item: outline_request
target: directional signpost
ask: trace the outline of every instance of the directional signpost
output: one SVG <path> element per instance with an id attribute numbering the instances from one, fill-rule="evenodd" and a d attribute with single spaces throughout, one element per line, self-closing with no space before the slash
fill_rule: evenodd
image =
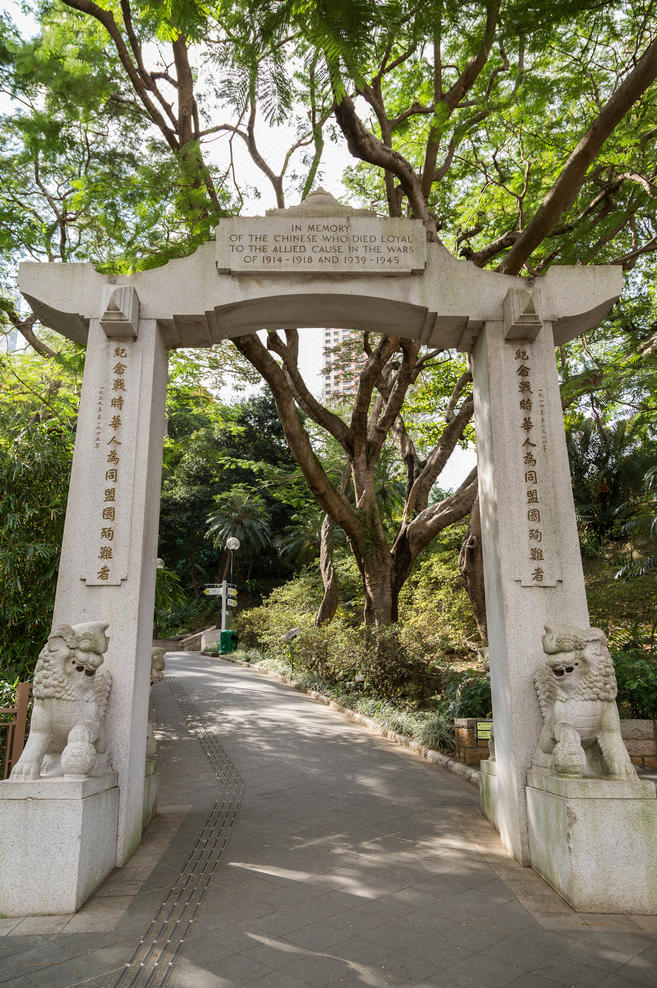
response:
<path id="1" fill-rule="evenodd" d="M 221 631 L 225 630 L 227 623 L 227 609 L 237 607 L 237 587 L 229 585 L 227 581 L 223 581 L 221 585 L 208 586 L 204 588 L 203 595 L 212 596 L 218 596 L 222 598 L 222 614 Z"/>

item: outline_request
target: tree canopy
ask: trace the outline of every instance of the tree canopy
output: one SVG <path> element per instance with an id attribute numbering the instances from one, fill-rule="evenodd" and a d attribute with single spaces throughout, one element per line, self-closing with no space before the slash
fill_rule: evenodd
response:
<path id="1" fill-rule="evenodd" d="M 616 263 L 629 273 L 627 294 L 605 327 L 560 352 L 564 405 L 573 424 L 584 415 L 606 427 L 612 419 L 638 413 L 655 433 L 651 394 L 657 350 L 654 274 L 657 241 L 655 185 L 657 120 L 657 27 L 653 0 L 559 0 L 550 4 L 517 0 L 440 0 L 420 5 L 403 0 L 250 0 L 246 3 L 44 0 L 37 6 L 38 34 L 26 41 L 3 19 L 0 40 L 0 85 L 14 100 L 3 120 L 2 156 L 15 179 L 0 196 L 0 233 L 6 249 L 3 276 L 11 287 L 11 265 L 18 254 L 90 261 L 121 272 L 161 263 L 208 240 L 217 218 L 240 209 L 245 192 L 233 150 L 237 143 L 247 151 L 279 206 L 308 192 L 320 177 L 327 140 L 344 140 L 354 161 L 345 178 L 352 197 L 392 216 L 410 215 L 423 221 L 427 236 L 480 266 L 534 278 L 554 263 Z M 453 355 L 425 351 L 399 337 L 365 336 L 365 360 L 351 409 L 329 409 L 312 395 L 299 371 L 297 330 L 240 337 L 234 344 L 272 390 L 287 442 L 329 523 L 344 529 L 365 582 L 367 618 L 386 621 L 396 616 L 398 594 L 420 551 L 449 523 L 471 514 L 463 571 L 477 612 L 483 614 L 475 476 L 440 501 L 432 494 L 450 452 L 467 437 L 472 413 L 469 371 L 452 363 Z M 377 490 L 380 457 L 395 448 L 407 497 L 394 533 L 381 513 Z M 328 471 L 317 453 L 316 426 L 325 431 L 342 459 L 342 470 Z M 2 305 L 8 320 L 39 346 L 31 317 L 20 318 L 9 290 Z M 421 419 L 431 388 L 439 411 L 431 431 Z M 270 138 L 267 126 L 289 136 L 285 150 Z M 332 585 L 330 560 L 326 557 L 326 586 Z"/>

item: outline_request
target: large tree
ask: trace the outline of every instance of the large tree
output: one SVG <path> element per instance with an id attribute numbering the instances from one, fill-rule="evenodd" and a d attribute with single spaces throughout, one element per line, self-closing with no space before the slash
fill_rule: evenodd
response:
<path id="1" fill-rule="evenodd" d="M 186 237 L 178 230 L 165 251 L 192 249 L 221 211 L 227 188 L 240 195 L 231 159 L 224 172 L 212 163 L 211 142 L 223 134 L 244 145 L 283 206 L 287 189 L 298 194 L 309 189 L 317 173 L 327 132 L 337 125 L 357 162 L 350 179 L 356 192 L 391 215 L 410 215 L 423 220 L 429 240 L 441 238 L 448 248 L 482 266 L 534 276 L 556 260 L 571 262 L 611 261 L 631 270 L 657 247 L 654 206 L 657 50 L 652 2 L 608 3 L 562 0 L 551 5 L 507 0 L 461 3 L 444 0 L 419 5 L 396 0 L 382 4 L 371 0 L 252 0 L 248 3 L 96 3 L 91 0 L 65 0 L 42 6 L 44 30 L 33 57 L 79 35 L 104 50 L 112 76 L 106 101 L 129 114 L 133 129 L 149 136 L 171 164 L 168 176 L 178 212 L 187 218 Z M 476 494 L 472 476 L 450 497 L 432 504 L 430 492 L 473 412 L 467 370 L 457 374 L 440 410 L 442 424 L 433 447 L 419 451 L 404 418 L 404 397 L 423 369 L 445 358 L 399 338 L 365 338 L 366 358 L 351 414 L 340 415 L 315 400 L 298 372 L 298 332 L 269 333 L 266 345 L 255 335 L 240 338 L 235 345 L 268 380 L 288 441 L 314 493 L 330 520 L 344 528 L 364 577 L 368 619 L 386 622 L 396 616 L 397 596 L 419 551 L 442 527 L 470 512 Z M 388 539 L 376 496 L 375 467 L 389 436 L 396 443 L 406 472 L 407 499 L 399 531 Z M 345 481 L 330 476 L 318 460 L 298 409 L 330 434 L 345 454 Z M 278 165 L 270 160 L 257 123 L 262 116 L 271 124 L 296 118 L 299 134 Z M 481 557 L 475 509 L 463 560 L 465 578 L 481 614 Z M 597 387 L 596 369 L 583 361 L 575 368 L 581 390 Z"/>

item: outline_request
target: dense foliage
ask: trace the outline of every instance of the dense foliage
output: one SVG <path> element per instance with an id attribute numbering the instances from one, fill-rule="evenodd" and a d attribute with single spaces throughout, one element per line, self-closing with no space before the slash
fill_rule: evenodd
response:
<path id="1" fill-rule="evenodd" d="M 408 588 L 409 605 L 399 626 L 375 630 L 359 624 L 358 596 L 346 600 L 329 628 L 314 628 L 313 615 L 322 591 L 319 573 L 314 565 L 274 590 L 261 606 L 238 613 L 237 620 L 241 646 L 282 664 L 297 678 L 310 677 L 335 690 L 394 701 L 398 708 L 440 711 L 447 717 L 486 717 L 491 715 L 490 687 L 477 646 L 476 629 L 449 542 L 442 546 L 434 546 L 421 561 Z M 657 621 L 653 604 L 657 596 L 657 574 L 652 573 L 640 580 L 613 580 L 623 547 L 612 547 L 585 557 L 585 575 L 592 623 L 606 631 L 617 669 L 621 715 L 657 718 Z M 358 594 L 359 585 L 352 561 L 342 554 L 338 562 L 341 578 L 349 593 Z M 296 628 L 299 634 L 291 641 L 284 641 L 285 634 Z"/>
<path id="2" fill-rule="evenodd" d="M 0 358 L 0 566 L 0 610 L 2 614 L 2 677 L 29 676 L 50 629 L 75 431 L 75 420 L 80 364 L 79 353 L 68 351 L 61 356 L 59 365 L 44 361 L 36 355 L 16 355 Z"/>
<path id="3" fill-rule="evenodd" d="M 1 273 L 9 285 L 16 256 L 88 260 L 122 272 L 150 266 L 192 250 L 209 237 L 216 220 L 262 190 L 245 189 L 234 147 L 241 145 L 280 206 L 310 190 L 321 174 L 327 140 L 344 140 L 355 162 L 347 178 L 353 196 L 391 216 L 411 215 L 423 221 L 428 237 L 476 264 L 535 276 L 554 262 L 614 262 L 636 275 L 611 324 L 560 353 L 565 405 L 577 415 L 589 416 L 589 397 L 604 390 L 595 410 L 610 409 L 605 426 L 624 412 L 614 401 L 642 407 L 654 367 L 654 297 L 642 287 L 649 282 L 657 240 L 654 197 L 657 50 L 650 1 L 631 0 L 613 4 L 581 0 L 529 5 L 519 0 L 476 0 L 466 3 L 353 2 L 141 3 L 98 4 L 89 0 L 43 0 L 34 7 L 35 36 L 24 39 L 6 17 L 0 23 L 0 87 L 14 99 L 2 122 L 3 173 L 13 176 L 0 193 L 0 235 L 8 257 Z M 266 346 L 253 334 L 235 344 L 273 389 L 286 437 L 324 513 L 346 533 L 364 583 L 366 620 L 396 619 L 400 592 L 423 548 L 452 522 L 477 513 L 474 478 L 440 502 L 431 497 L 445 450 L 467 440 L 472 410 L 467 377 L 450 354 L 428 354 L 397 339 L 365 343 L 368 374 L 361 379 L 355 408 L 337 415 L 317 404 L 298 377 L 295 331 L 270 334 Z M 380 510 L 380 488 L 373 482 L 388 434 L 398 454 L 395 480 L 406 484 L 406 504 L 394 522 Z M 316 437 L 298 426 L 299 408 L 342 449 L 348 484 L 316 458 Z M 480 559 L 464 557 L 464 573 L 481 634 L 485 637 Z M 32 317 L 19 318 L 8 291 L 3 304 L 9 320 L 38 345 Z M 338 594 L 327 542 L 324 572 L 330 618 Z M 432 385 L 403 405 L 404 391 L 429 377 Z M 285 153 L 268 137 L 268 126 L 285 133 Z M 427 429 L 421 409 L 433 411 L 434 425 Z M 369 450 L 366 467 L 358 451 L 365 440 Z"/>
<path id="4" fill-rule="evenodd" d="M 509 0 L 429 4 L 369 0 L 212 2 L 96 4 L 90 0 L 42 0 L 34 5 L 35 37 L 23 38 L 5 15 L 0 18 L 0 90 L 9 98 L 0 133 L 0 319 L 19 330 L 47 361 L 13 357 L 3 364 L 0 385 L 0 466 L 6 481 L 0 504 L 0 567 L 7 664 L 27 670 L 45 636 L 52 601 L 79 382 L 79 355 L 38 329 L 34 315 L 17 313 L 14 269 L 19 258 L 90 261 L 106 270 L 129 272 L 190 252 L 210 237 L 217 219 L 242 207 L 245 190 L 233 146 L 243 144 L 280 207 L 308 192 L 321 176 L 326 140 L 344 140 L 355 162 L 346 179 L 352 198 L 388 214 L 421 218 L 429 237 L 477 265 L 534 277 L 554 263 L 616 262 L 629 274 L 625 293 L 604 325 L 558 352 L 577 508 L 587 561 L 592 621 L 610 632 L 612 643 L 644 658 L 654 641 L 655 482 L 657 365 L 656 228 L 657 45 L 651 0 L 561 0 L 550 5 Z M 469 369 L 455 354 L 427 351 L 397 338 L 364 337 L 366 370 L 354 404 L 330 410 L 316 401 L 300 378 L 295 330 L 238 340 L 236 346 L 272 387 L 282 427 L 270 399 L 224 402 L 218 398 L 222 367 L 235 365 L 235 347 L 173 358 L 163 489 L 158 608 L 162 633 L 205 622 L 211 612 L 200 590 L 226 572 L 225 536 L 237 526 L 253 551 L 237 557 L 240 578 L 262 592 L 323 550 L 321 573 L 310 568 L 244 619 L 244 629 L 270 648 L 289 626 L 302 626 L 297 654 L 335 664 L 335 674 L 380 683 L 399 666 L 390 689 L 416 703 L 428 692 L 417 673 L 471 662 L 486 626 L 477 607 L 477 581 L 466 576 L 476 624 L 455 561 L 467 514 L 476 527 L 475 477 L 454 493 L 438 490 L 444 454 L 472 440 Z M 402 627 L 378 636 L 356 630 L 363 608 L 368 619 L 394 619 L 401 605 Z M 310 630 L 330 588 L 335 636 Z M 263 124 L 285 130 L 290 145 L 283 157 Z M 374 599 L 372 575 L 388 577 L 385 599 Z M 302 472 L 320 506 L 312 505 Z M 346 560 L 343 531 L 354 557 Z"/>

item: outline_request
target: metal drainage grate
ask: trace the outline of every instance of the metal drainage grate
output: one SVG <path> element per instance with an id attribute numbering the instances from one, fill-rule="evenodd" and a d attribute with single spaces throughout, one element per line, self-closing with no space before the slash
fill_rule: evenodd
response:
<path id="1" fill-rule="evenodd" d="M 244 790 L 244 783 L 183 687 L 175 680 L 165 676 L 175 698 L 186 717 L 188 727 L 197 737 L 220 783 L 217 800 L 173 887 L 166 896 L 113 987 L 127 988 L 165 985 L 181 952 L 185 940 L 198 913 L 203 899 L 209 887 L 231 833 Z"/>

